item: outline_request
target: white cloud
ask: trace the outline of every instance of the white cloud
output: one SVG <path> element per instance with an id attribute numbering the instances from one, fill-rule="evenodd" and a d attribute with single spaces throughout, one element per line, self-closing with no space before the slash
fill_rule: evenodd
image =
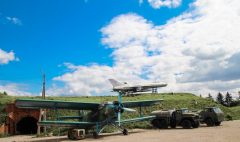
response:
<path id="1" fill-rule="evenodd" d="M 90 93 L 94 93 L 98 94 L 107 90 L 106 87 L 108 86 L 104 84 L 104 83 L 107 78 L 108 75 L 111 74 L 111 68 L 107 66 L 100 66 L 96 65 L 86 66 L 75 66 L 70 64 L 66 64 L 67 67 L 73 71 L 71 73 L 67 73 L 62 76 L 60 76 L 53 79 L 67 83 L 66 84 L 65 88 L 63 90 L 59 90 L 60 93 L 61 91 L 61 95 L 87 95 L 87 96 L 92 94 Z"/>
<path id="2" fill-rule="evenodd" d="M 153 8 L 158 9 L 162 7 L 174 8 L 180 6 L 182 1 L 183 0 L 148 0 L 149 3 Z"/>
<path id="3" fill-rule="evenodd" d="M 7 20 L 12 23 L 16 25 L 22 25 L 22 23 L 20 19 L 15 17 L 8 17 L 10 16 L 6 17 Z"/>
<path id="4" fill-rule="evenodd" d="M 112 58 L 113 56 L 113 66 L 98 65 L 98 64 L 87 66 L 77 66 L 69 64 L 66 66 L 72 71 L 55 78 L 55 80 L 65 83 L 66 93 L 83 95 L 98 94 L 103 94 L 109 91 L 111 87 L 107 81 L 108 78 L 116 78 L 123 81 L 137 82 L 152 81 L 157 80 L 165 81 L 170 85 L 161 91 L 174 92 L 193 92 L 199 94 L 210 92 L 215 94 L 220 91 L 230 91 L 236 93 L 240 88 L 235 84 L 239 84 L 240 76 L 239 70 L 240 66 L 239 62 L 240 56 L 240 30 L 239 26 L 240 20 L 240 1 L 236 0 L 198 0 L 192 4 L 190 10 L 170 20 L 164 25 L 155 25 L 151 22 L 136 14 L 126 14 L 120 15 L 112 19 L 110 23 L 101 29 L 102 35 L 102 43 L 106 46 L 113 49 Z"/>
<path id="5" fill-rule="evenodd" d="M 13 51 L 7 52 L 1 49 L 0 50 L 0 65 L 3 64 L 7 64 L 11 61 L 15 61 L 13 60 L 18 61 L 20 60 L 16 57 L 15 58 L 15 53 Z"/>
<path id="6" fill-rule="evenodd" d="M 23 84 L 11 83 L 6 83 L 1 85 L 0 86 L 0 92 L 5 92 L 3 91 L 7 92 L 8 95 L 13 96 L 32 96 L 37 94 L 30 93 L 27 91 L 28 87 L 27 86 Z"/>
<path id="7" fill-rule="evenodd" d="M 89 96 L 94 94 L 97 95 L 111 95 L 111 89 L 112 87 L 108 81 L 109 78 L 117 78 L 121 80 L 127 80 L 130 78 L 137 80 L 140 80 L 140 78 L 132 74 L 132 72 L 128 70 L 124 70 L 120 64 L 116 67 L 112 67 L 101 65 L 94 64 L 89 66 L 77 66 L 67 63 L 69 64 L 65 64 L 67 68 L 71 70 L 72 71 L 61 76 L 55 77 L 54 80 L 64 82 L 65 86 L 61 88 L 57 86 L 55 86 L 49 89 L 47 94 L 62 95 L 71 95 L 69 96 L 78 95 L 82 95 Z"/>

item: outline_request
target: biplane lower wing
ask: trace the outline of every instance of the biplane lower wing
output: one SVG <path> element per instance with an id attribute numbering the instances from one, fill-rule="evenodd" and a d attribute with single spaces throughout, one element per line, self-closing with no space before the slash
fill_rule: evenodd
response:
<path id="1" fill-rule="evenodd" d="M 137 122 L 141 121 L 145 121 L 150 120 L 156 118 L 156 116 L 146 116 L 144 117 L 140 117 L 131 119 L 121 120 L 120 122 L 121 124 L 126 123 Z M 119 121 L 114 121 L 117 123 L 119 123 Z"/>
<path id="2" fill-rule="evenodd" d="M 37 123 L 39 124 L 37 125 L 42 126 L 49 126 L 66 127 L 83 127 L 81 128 L 94 126 L 100 124 L 102 123 L 100 122 L 76 122 L 60 121 L 42 121 Z M 145 121 L 150 120 L 156 118 L 155 116 L 146 116 L 144 117 L 140 117 L 131 119 L 121 120 L 120 122 L 121 124 L 134 122 Z M 119 123 L 119 121 L 115 121 L 115 123 Z"/>
<path id="3" fill-rule="evenodd" d="M 39 124 L 37 125 L 42 126 L 50 126 L 65 127 L 90 127 L 96 125 L 96 122 L 76 122 L 60 121 L 41 121 L 37 123 Z"/>
<path id="4" fill-rule="evenodd" d="M 58 117 L 59 120 L 63 120 L 74 119 L 78 119 L 78 120 L 83 118 L 83 116 L 62 116 Z"/>

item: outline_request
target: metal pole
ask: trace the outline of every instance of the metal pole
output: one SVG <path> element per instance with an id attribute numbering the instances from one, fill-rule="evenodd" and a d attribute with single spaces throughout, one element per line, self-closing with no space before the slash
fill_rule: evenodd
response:
<path id="1" fill-rule="evenodd" d="M 142 106 L 140 106 L 140 117 L 142 117 Z"/>
<path id="2" fill-rule="evenodd" d="M 45 99 L 45 84 L 46 86 L 45 78 L 45 74 L 43 74 L 43 85 L 42 94 L 42 98 Z M 43 116 L 43 120 L 46 121 L 46 109 L 44 109 Z M 46 126 L 44 126 L 44 134 L 46 134 Z"/>
<path id="3" fill-rule="evenodd" d="M 120 91 L 118 95 L 118 99 L 119 109 L 121 107 L 122 101 L 122 93 Z M 121 122 L 121 112 L 118 112 L 118 121 L 119 121 L 118 125 L 120 126 L 121 124 L 120 120 Z"/>

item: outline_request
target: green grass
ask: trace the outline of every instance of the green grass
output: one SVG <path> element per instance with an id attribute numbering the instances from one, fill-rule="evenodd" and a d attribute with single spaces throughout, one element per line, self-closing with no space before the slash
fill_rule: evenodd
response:
<path id="1" fill-rule="evenodd" d="M 235 106 L 237 107 L 233 107 L 229 108 L 231 116 L 233 116 L 233 119 L 238 120 L 240 119 L 240 106 Z"/>

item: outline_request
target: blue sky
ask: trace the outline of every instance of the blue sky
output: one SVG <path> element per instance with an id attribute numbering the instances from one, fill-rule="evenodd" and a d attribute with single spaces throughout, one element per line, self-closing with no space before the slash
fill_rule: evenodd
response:
<path id="1" fill-rule="evenodd" d="M 186 13 L 193 15 L 198 12 L 202 12 L 203 7 L 211 6 L 211 4 L 205 3 L 200 0 L 196 1 L 195 5 L 191 7 L 188 5 L 193 5 L 195 1 L 191 0 L 167 0 L 173 5 L 158 5 L 161 0 L 148 0 L 143 1 L 135 0 L 73 0 L 69 1 L 63 0 L 38 0 L 34 1 L 30 0 L 0 0 L 0 49 L 8 53 L 13 52 L 15 58 L 7 63 L 0 65 L 0 85 L 5 86 L 8 84 L 17 84 L 20 89 L 19 85 L 28 86 L 26 90 L 31 93 L 38 93 L 41 86 L 41 71 L 43 70 L 47 76 L 47 83 L 50 90 L 57 84 L 67 85 L 69 90 L 74 90 L 74 88 L 69 89 L 70 84 L 69 79 L 64 78 L 66 74 L 77 73 L 74 71 L 80 71 L 76 67 L 90 67 L 96 63 L 99 67 L 106 66 L 112 68 L 119 63 L 118 59 L 120 58 L 116 47 L 111 47 L 110 43 L 103 43 L 104 36 L 111 36 L 105 31 L 100 30 L 109 27 L 114 24 L 113 19 L 120 20 L 119 15 L 128 16 L 132 14 L 136 17 L 141 17 L 156 29 L 161 26 L 164 28 L 172 24 L 165 24 L 174 21 L 173 17 L 179 17 L 175 23 L 184 21 L 184 18 L 179 18 Z M 196 82 L 201 79 L 196 78 L 195 80 L 190 76 L 196 74 L 189 71 L 189 72 L 183 80 L 183 82 L 192 82 L 191 78 Z M 176 31 L 180 35 L 185 32 L 179 26 L 174 26 Z M 75 70 L 65 64 L 66 62 L 76 66 Z M 162 80 L 170 81 L 170 78 L 155 76 Z M 172 74 L 183 74 L 183 70 L 176 72 L 172 72 Z M 203 15 L 208 16 L 207 13 L 199 13 L 194 16 Z M 151 74 L 147 74 L 148 80 L 152 80 Z M 196 23 L 193 18 L 185 15 L 186 17 Z M 174 7 L 174 2 L 180 3 Z M 198 55 L 194 55 L 194 58 L 198 59 Z M 210 55 L 204 53 L 204 57 Z M 140 79 L 143 73 L 138 75 Z M 170 32 L 174 34 L 175 30 Z M 209 80 L 208 75 L 206 80 Z M 200 18 L 198 20 L 205 20 Z M 222 80 L 218 78 L 216 80 Z"/>
<path id="2" fill-rule="evenodd" d="M 112 64 L 112 59 L 110 58 L 111 50 L 101 44 L 101 34 L 99 30 L 105 25 L 114 17 L 120 14 L 131 13 L 137 13 L 157 24 L 163 24 L 169 19 L 181 13 L 187 9 L 190 1 L 186 1 L 179 7 L 174 9 L 164 8 L 158 10 L 154 9 L 146 2 L 140 5 L 137 0 L 128 1 L 116 0 L 118 1 L 106 0 L 88 0 L 90 1 L 78 0 L 69 1 L 63 0 L 43 0 L 39 1 L 25 0 L 21 1 L 15 0 L 0 0 L 0 6 L 1 20 L 0 27 L 1 31 L 0 36 L 1 41 L 0 44 L 1 49 L 8 51 L 13 50 L 20 61 L 11 63 L 0 67 L 0 80 L 5 81 L 29 84 L 38 86 L 41 79 L 41 70 L 46 72 L 48 81 L 52 81 L 52 78 L 64 72 L 64 68 L 57 67 L 65 62 L 70 62 L 75 64 L 86 65 L 93 62 L 110 65 Z M 21 24 L 15 24 L 10 22 L 5 19 L 7 17 L 17 17 L 21 22 Z"/>

